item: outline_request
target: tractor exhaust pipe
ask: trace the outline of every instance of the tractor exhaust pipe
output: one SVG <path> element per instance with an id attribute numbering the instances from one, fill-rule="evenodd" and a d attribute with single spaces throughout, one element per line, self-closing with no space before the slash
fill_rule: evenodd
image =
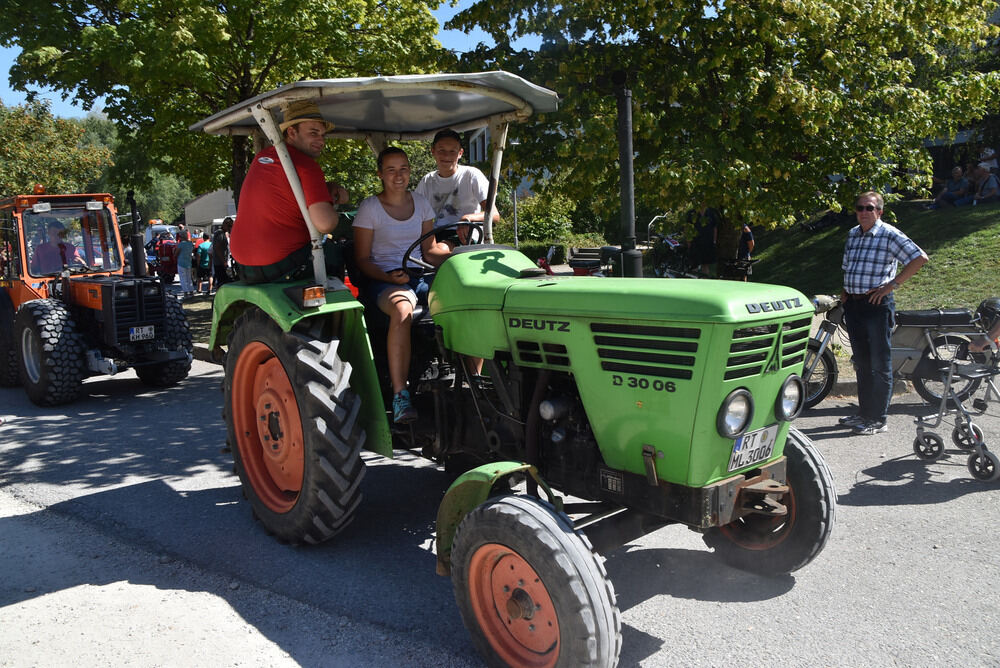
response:
<path id="1" fill-rule="evenodd" d="M 136 203 L 134 196 L 134 191 L 128 190 L 126 200 L 130 207 L 130 212 L 132 223 L 132 233 L 130 236 L 130 244 L 132 256 L 132 274 L 136 277 L 143 277 L 147 276 L 147 267 L 145 251 L 143 241 L 143 236 Z"/>
<path id="2" fill-rule="evenodd" d="M 634 191 L 633 145 L 632 138 L 633 133 L 632 114 L 632 91 L 626 87 L 627 77 L 625 71 L 617 70 L 611 76 L 616 91 L 618 115 L 618 132 L 620 175 L 620 189 L 622 236 L 621 254 L 622 272 L 625 277 L 642 277 L 642 254 L 636 247 Z"/>

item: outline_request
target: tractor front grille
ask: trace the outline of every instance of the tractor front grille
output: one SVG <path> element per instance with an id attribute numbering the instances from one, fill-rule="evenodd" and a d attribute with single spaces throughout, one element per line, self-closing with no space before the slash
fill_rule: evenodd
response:
<path id="1" fill-rule="evenodd" d="M 692 378 L 701 330 L 697 328 L 615 324 L 607 323 L 591 323 L 591 330 L 602 370 L 640 375 L 682 379 Z"/>
<path id="2" fill-rule="evenodd" d="M 166 306 L 162 286 L 154 294 L 146 295 L 143 290 L 144 286 L 148 288 L 153 283 L 133 280 L 121 280 L 107 283 L 103 286 L 105 291 L 104 308 L 105 323 L 114 325 L 105 329 L 106 344 L 114 346 L 131 345 L 130 334 L 131 328 L 152 325 L 156 334 L 156 339 L 160 339 L 166 319 Z"/>
<path id="3" fill-rule="evenodd" d="M 805 357 L 811 318 L 807 317 L 798 320 L 760 324 L 734 330 L 724 377 L 725 381 L 761 375 L 770 368 L 771 360 L 777 344 L 777 355 L 773 362 L 773 370 L 789 368 L 802 363 Z"/>

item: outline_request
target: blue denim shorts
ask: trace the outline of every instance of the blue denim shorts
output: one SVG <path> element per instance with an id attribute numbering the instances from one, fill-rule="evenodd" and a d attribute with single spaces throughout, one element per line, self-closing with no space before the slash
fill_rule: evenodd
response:
<path id="1" fill-rule="evenodd" d="M 392 288 L 408 287 L 416 296 L 418 304 L 427 305 L 427 298 L 430 285 L 430 281 L 426 278 L 421 276 L 416 278 L 411 278 L 407 284 L 398 284 L 372 280 L 365 287 L 363 298 L 364 301 L 377 306 L 379 297 L 383 291 Z"/>

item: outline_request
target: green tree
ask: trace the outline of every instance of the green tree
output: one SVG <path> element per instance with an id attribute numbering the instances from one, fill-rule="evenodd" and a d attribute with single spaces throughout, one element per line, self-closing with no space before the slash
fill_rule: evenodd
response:
<path id="1" fill-rule="evenodd" d="M 47 105 L 34 100 L 22 106 L 7 107 L 0 103 L 0 197 L 31 192 L 35 184 L 42 184 L 49 193 L 65 193 L 86 192 L 88 184 L 98 178 L 102 171 L 111 161 L 111 153 L 107 148 L 80 143 L 85 131 L 78 123 L 53 117 Z"/>
<path id="2" fill-rule="evenodd" d="M 534 150 L 519 152 L 517 171 L 541 177 L 545 171 L 567 170 L 559 187 L 586 210 L 613 213 L 619 210 L 615 87 L 605 74 L 622 70 L 633 93 L 635 180 L 638 205 L 653 210 L 684 210 L 703 203 L 725 210 L 731 223 L 745 221 L 764 228 L 793 223 L 797 212 L 836 208 L 851 201 L 860 188 L 920 189 L 929 185 L 930 162 L 923 144 L 928 137 L 949 137 L 996 105 L 1000 79 L 997 72 L 980 72 L 970 65 L 974 52 L 987 46 L 998 31 L 986 21 L 997 5 L 977 0 L 872 1 L 868 0 L 763 0 L 758 2 L 583 0 L 571 3 L 548 0 L 512 0 L 502 5 L 481 0 L 458 15 L 445 27 L 459 29 L 483 28 L 496 40 L 496 48 L 481 47 L 463 60 L 468 69 L 493 66 L 516 72 L 560 92 L 561 109 L 518 135 Z M 544 37 L 538 52 L 512 49 L 511 42 L 530 34 Z"/>
<path id="3" fill-rule="evenodd" d="M 183 177 L 156 168 L 144 167 L 147 171 L 138 183 L 132 177 L 137 167 L 132 155 L 126 151 L 130 143 L 120 141 L 118 126 L 101 114 L 92 111 L 83 119 L 71 122 L 79 124 L 84 131 L 79 144 L 109 150 L 112 155 L 112 162 L 104 168 L 98 178 L 87 185 L 87 192 L 110 192 L 115 198 L 119 209 L 126 214 L 126 194 L 133 189 L 138 209 L 144 221 L 155 217 L 169 222 L 179 219 L 184 214 L 184 206 L 194 195 Z"/>
<path id="4" fill-rule="evenodd" d="M 439 4 L 433 0 L 346 0 L 342 2 L 290 0 L 175 0 L 171 2 L 128 1 L 53 3 L 48 0 L 7 0 L 0 21 L 0 41 L 23 49 L 9 75 L 14 86 L 25 91 L 29 84 L 49 86 L 87 107 L 104 98 L 107 117 L 133 132 L 120 140 L 128 144 L 136 182 L 148 178 L 154 168 L 183 175 L 198 192 L 231 186 L 237 194 L 253 153 L 247 137 L 220 138 L 194 134 L 186 129 L 195 121 L 272 88 L 299 79 L 418 72 L 435 65 L 444 53 L 433 38 L 438 24 L 429 10 Z M 365 148 L 344 142 L 340 156 L 355 160 Z"/>

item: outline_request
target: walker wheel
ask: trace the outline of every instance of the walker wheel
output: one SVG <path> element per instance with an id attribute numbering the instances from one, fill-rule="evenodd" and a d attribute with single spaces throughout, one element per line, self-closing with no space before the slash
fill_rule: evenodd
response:
<path id="1" fill-rule="evenodd" d="M 993 453 L 983 448 L 981 454 L 975 452 L 969 456 L 967 465 L 971 474 L 975 479 L 986 482 L 997 480 L 1000 476 L 1000 459 Z"/>
<path id="2" fill-rule="evenodd" d="M 921 459 L 928 461 L 934 461 L 940 458 L 944 452 L 944 448 L 943 439 L 935 433 L 931 432 L 924 432 L 918 434 L 913 443 L 913 449 L 916 455 Z"/>
<path id="3" fill-rule="evenodd" d="M 958 422 L 952 433 L 952 439 L 955 445 L 960 449 L 968 451 L 973 449 L 977 443 L 983 443 L 984 439 L 984 434 L 982 430 L 978 425 L 972 423 Z"/>

